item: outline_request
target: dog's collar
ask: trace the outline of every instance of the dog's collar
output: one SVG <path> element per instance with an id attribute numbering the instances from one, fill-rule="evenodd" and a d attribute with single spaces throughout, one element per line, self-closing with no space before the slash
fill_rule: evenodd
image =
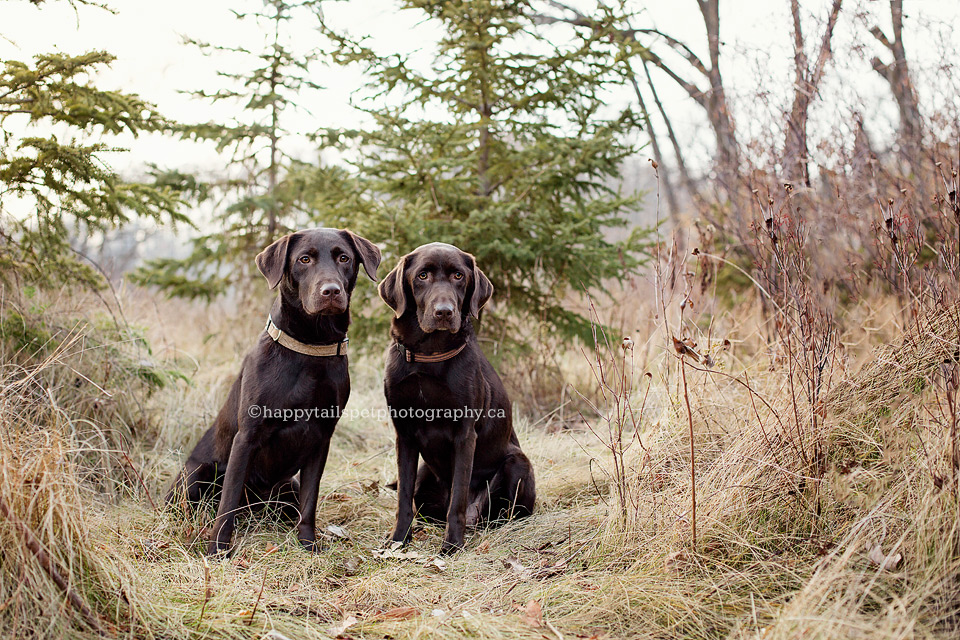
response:
<path id="1" fill-rule="evenodd" d="M 397 349 L 408 363 L 436 363 L 449 360 L 460 354 L 467 346 L 467 342 L 454 349 L 444 352 L 417 353 L 404 346 L 399 341 L 394 344 Z"/>
<path id="2" fill-rule="evenodd" d="M 283 332 L 272 320 L 272 316 L 268 315 L 265 331 L 273 340 L 286 348 L 299 353 L 312 356 L 347 356 L 348 338 L 334 344 L 324 345 L 315 345 L 304 343 Z"/>

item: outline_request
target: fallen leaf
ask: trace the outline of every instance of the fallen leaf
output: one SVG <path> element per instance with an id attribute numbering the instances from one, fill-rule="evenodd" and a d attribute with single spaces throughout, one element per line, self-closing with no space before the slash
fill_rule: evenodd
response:
<path id="1" fill-rule="evenodd" d="M 892 554 L 888 556 L 884 554 L 880 545 L 876 544 L 868 553 L 868 558 L 882 570 L 887 571 L 893 570 L 898 566 L 902 559 L 902 554 L 898 553 Z"/>
<path id="2" fill-rule="evenodd" d="M 444 572 L 447 568 L 447 564 L 444 560 L 435 557 L 428 561 L 426 565 L 428 570 L 433 570 L 437 572 Z"/>
<path id="3" fill-rule="evenodd" d="M 338 625 L 333 626 L 329 630 L 329 634 L 336 637 L 344 633 L 349 628 L 358 622 L 357 618 L 353 616 L 348 616 Z"/>
<path id="4" fill-rule="evenodd" d="M 667 555 L 664 561 L 664 565 L 667 570 L 679 571 L 682 565 L 688 561 L 689 557 L 685 550 L 678 550 Z"/>
<path id="5" fill-rule="evenodd" d="M 324 499 L 325 501 L 340 502 L 347 502 L 352 499 L 347 495 L 342 493 L 332 493 L 325 496 Z"/>
<path id="6" fill-rule="evenodd" d="M 351 558 L 346 558 L 343 562 L 344 573 L 349 576 L 353 576 L 358 572 L 360 560 L 354 557 L 349 557 Z"/>
<path id="7" fill-rule="evenodd" d="M 328 525 L 325 530 L 327 532 L 338 538 L 343 539 L 349 539 L 349 535 L 347 534 L 346 530 L 341 527 L 337 525 Z"/>
<path id="8" fill-rule="evenodd" d="M 420 615 L 420 611 L 414 607 L 407 606 L 405 607 L 397 607 L 381 613 L 379 617 L 384 620 L 407 620 L 416 617 Z"/>
<path id="9" fill-rule="evenodd" d="M 276 552 L 279 550 L 279 546 L 276 544 L 270 544 L 267 548 L 264 553 L 264 555 L 268 555 Z"/>
<path id="10" fill-rule="evenodd" d="M 491 544 L 490 546 L 490 541 L 486 541 L 477 546 L 476 551 L 477 554 L 485 554 L 489 553 Z"/>
<path id="11" fill-rule="evenodd" d="M 393 542 L 388 547 L 372 550 L 374 557 L 385 559 L 389 559 L 412 560 L 420 558 L 420 554 L 415 551 L 402 551 L 403 546 L 401 542 Z"/>
<path id="12" fill-rule="evenodd" d="M 512 557 L 508 557 L 501 560 L 504 567 L 516 573 L 521 574 L 525 572 L 526 568 L 521 564 L 517 558 Z"/>
<path id="13" fill-rule="evenodd" d="M 542 607 L 539 601 L 532 599 L 521 609 L 521 619 L 527 624 L 535 628 L 541 628 L 543 624 Z"/>

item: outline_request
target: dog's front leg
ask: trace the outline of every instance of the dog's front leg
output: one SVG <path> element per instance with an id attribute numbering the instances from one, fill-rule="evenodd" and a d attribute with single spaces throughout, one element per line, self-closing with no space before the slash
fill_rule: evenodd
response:
<path id="1" fill-rule="evenodd" d="M 396 542 L 408 542 L 411 536 L 411 530 L 414 516 L 413 499 L 416 481 L 419 452 L 415 443 L 410 439 L 403 437 L 398 432 L 396 445 L 398 462 L 398 502 L 396 524 L 391 539 Z"/>
<path id="2" fill-rule="evenodd" d="M 209 544 L 207 554 L 213 556 L 228 550 L 234 529 L 235 519 L 247 477 L 253 445 L 250 429 L 241 427 L 233 441 L 223 483 L 223 488 L 216 518 L 213 529 L 213 536 Z"/>
<path id="3" fill-rule="evenodd" d="M 327 438 L 322 440 L 316 456 L 300 469 L 300 494 L 299 498 L 300 510 L 300 516 L 297 528 L 298 540 L 307 550 L 316 552 L 321 551 L 316 539 L 316 513 L 319 491 L 319 484 L 328 454 L 330 440 Z"/>
<path id="4" fill-rule="evenodd" d="M 447 514 L 447 524 L 441 552 L 445 554 L 454 552 L 462 548 L 464 539 L 466 520 L 466 512 L 470 494 L 470 488 L 477 436 L 472 420 L 464 426 L 464 433 L 454 440 L 454 464 L 450 502 Z"/>

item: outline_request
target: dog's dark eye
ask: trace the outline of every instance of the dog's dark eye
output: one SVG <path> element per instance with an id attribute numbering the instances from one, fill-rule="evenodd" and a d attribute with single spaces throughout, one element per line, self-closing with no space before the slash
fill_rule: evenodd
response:
<path id="1" fill-rule="evenodd" d="M 452 277 L 456 280 L 461 280 L 464 276 L 465 275 L 461 272 L 455 272 Z"/>
<path id="2" fill-rule="evenodd" d="M 426 280 L 428 276 L 428 275 L 426 271 L 422 271 L 417 275 L 418 279 L 422 280 Z"/>
<path id="3" fill-rule="evenodd" d="M 341 254 L 339 257 L 339 262 L 344 263 L 349 261 L 350 259 L 348 255 L 346 254 Z"/>
<path id="4" fill-rule="evenodd" d="M 304 264 L 308 264 L 312 261 L 309 255 L 302 255 L 298 260 L 300 263 Z"/>

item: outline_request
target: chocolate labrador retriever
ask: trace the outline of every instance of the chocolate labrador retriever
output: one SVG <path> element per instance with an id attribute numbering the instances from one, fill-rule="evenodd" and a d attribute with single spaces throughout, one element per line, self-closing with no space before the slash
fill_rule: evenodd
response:
<path id="1" fill-rule="evenodd" d="M 272 288 L 280 291 L 268 318 L 267 327 L 247 356 L 220 412 L 189 457 L 166 498 L 169 504 L 185 499 L 194 503 L 206 494 L 221 494 L 208 555 L 214 555 L 229 549 L 236 514 L 241 505 L 273 500 L 299 509 L 298 538 L 306 549 L 317 550 L 315 523 L 319 485 L 333 431 L 350 392 L 346 347 L 350 299 L 361 263 L 367 275 L 375 281 L 381 253 L 373 243 L 346 230 L 316 229 L 295 232 L 274 242 L 255 258 L 258 267 Z M 293 476 L 300 472 L 299 483 Z"/>
<path id="2" fill-rule="evenodd" d="M 393 340 L 386 363 L 385 393 L 397 435 L 398 477 L 398 511 L 392 541 L 408 541 L 415 509 L 423 518 L 447 522 L 441 551 L 445 554 L 462 548 L 466 526 L 529 515 L 534 508 L 535 486 L 532 465 L 522 451 L 512 424 L 511 404 L 500 378 L 479 347 L 469 316 L 476 318 L 493 293 L 493 287 L 472 256 L 446 243 L 425 244 L 404 257 L 379 286 L 380 297 L 396 312 L 391 331 Z M 417 469 L 419 456 L 424 463 Z"/>

